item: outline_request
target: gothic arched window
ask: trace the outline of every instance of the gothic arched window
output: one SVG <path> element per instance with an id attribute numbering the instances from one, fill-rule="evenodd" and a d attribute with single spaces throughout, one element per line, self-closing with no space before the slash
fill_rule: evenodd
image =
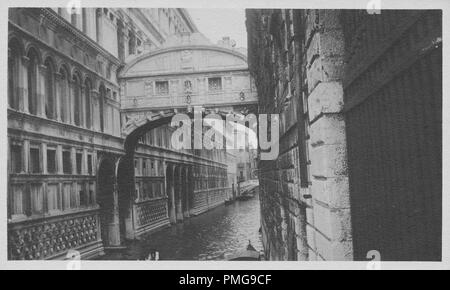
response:
<path id="1" fill-rule="evenodd" d="M 10 108 L 15 109 L 19 109 L 19 99 L 17 94 L 19 77 L 19 66 L 20 62 L 19 57 L 20 57 L 19 52 L 20 51 L 18 47 L 15 43 L 10 43 L 8 49 L 8 103 Z"/>

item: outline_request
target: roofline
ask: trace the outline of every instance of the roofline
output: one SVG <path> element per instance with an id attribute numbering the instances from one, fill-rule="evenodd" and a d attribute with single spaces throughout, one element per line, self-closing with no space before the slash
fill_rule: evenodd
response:
<path id="1" fill-rule="evenodd" d="M 190 28 L 192 33 L 199 32 L 199 31 L 189 12 L 184 8 L 177 8 L 177 9 L 182 17 Z"/>
<path id="2" fill-rule="evenodd" d="M 71 36 L 81 41 L 86 45 L 95 50 L 101 55 L 105 58 L 110 61 L 114 64 L 118 66 L 122 65 L 122 62 L 114 55 L 96 42 L 87 35 L 74 26 L 51 8 L 39 8 L 39 12 L 45 17 L 52 20 L 54 24 L 58 25 L 61 29 L 71 33 Z M 10 21 L 10 22 L 19 27 L 20 26 Z"/>
<path id="3" fill-rule="evenodd" d="M 189 45 L 185 46 L 177 46 L 159 49 L 150 52 L 142 55 L 134 59 L 124 67 L 119 77 L 122 78 L 127 78 L 127 74 L 130 68 L 137 64 L 139 62 L 145 59 L 162 54 L 176 51 L 185 50 L 206 50 L 217 51 L 225 53 L 232 55 L 241 59 L 247 63 L 247 56 L 237 51 L 217 46 L 211 45 Z"/>

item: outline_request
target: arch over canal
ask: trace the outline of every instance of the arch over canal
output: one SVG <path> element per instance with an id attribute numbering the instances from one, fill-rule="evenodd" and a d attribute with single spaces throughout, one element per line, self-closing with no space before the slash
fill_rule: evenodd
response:
<path id="1" fill-rule="evenodd" d="M 133 238 L 137 227 L 142 226 L 133 221 L 133 212 L 136 208 L 136 197 L 141 194 L 137 188 L 135 157 L 139 142 L 150 131 L 168 127 L 176 113 L 182 113 L 194 119 L 193 108 L 202 107 L 202 117 L 212 114 L 218 115 L 224 120 L 231 114 L 243 115 L 257 111 L 257 94 L 248 69 L 246 51 L 229 46 L 214 45 L 198 32 L 168 39 L 164 46 L 127 60 L 127 65 L 120 71 L 119 82 L 121 87 L 122 131 L 124 142 L 125 155 L 119 161 L 118 169 L 119 207 L 124 218 L 125 231 L 128 238 Z M 182 221 L 189 216 L 196 200 L 194 193 L 194 164 L 187 160 L 175 160 L 169 158 L 164 163 L 163 173 L 164 180 L 163 184 L 166 200 L 151 208 L 151 212 L 138 210 L 140 215 L 151 218 L 155 211 L 159 211 L 162 207 L 166 207 L 168 223 L 173 224 Z M 159 189 L 147 186 L 143 191 L 158 191 Z M 202 178 L 217 178 L 217 173 Z M 137 179 L 146 179 L 140 175 Z M 214 185 L 220 184 L 214 181 Z"/>

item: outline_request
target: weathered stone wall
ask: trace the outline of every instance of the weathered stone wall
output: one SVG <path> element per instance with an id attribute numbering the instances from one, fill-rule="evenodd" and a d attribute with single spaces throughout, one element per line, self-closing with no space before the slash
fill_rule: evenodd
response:
<path id="1" fill-rule="evenodd" d="M 371 250 L 379 251 L 382 260 L 441 260 L 442 214 L 442 129 L 442 12 L 435 10 L 412 11 L 402 10 L 384 11 L 380 14 L 370 15 L 364 10 L 247 10 L 247 21 L 249 40 L 250 69 L 256 81 L 261 113 L 280 113 L 280 156 L 276 161 L 260 163 L 263 240 L 269 259 L 293 259 L 295 251 L 299 260 L 365 260 Z"/>
<path id="2" fill-rule="evenodd" d="M 8 65 L 9 79 L 8 104 L 8 258 L 12 260 L 65 259 L 70 249 L 79 251 L 83 259 L 92 258 L 101 254 L 105 246 L 118 246 L 122 237 L 133 238 L 143 233 L 168 224 L 167 191 L 160 188 L 165 185 L 167 174 L 164 170 L 140 192 L 145 198 L 136 201 L 134 170 L 119 165 L 127 153 L 124 149 L 124 137 L 120 122 L 121 105 L 118 99 L 119 90 L 115 70 L 122 64 L 121 60 L 108 53 L 102 45 L 95 42 L 75 26 L 64 20 L 66 10 L 45 8 L 14 8 L 9 11 Z M 170 161 L 179 165 L 226 169 L 225 163 L 217 155 L 207 154 L 201 156 L 188 152 L 176 151 L 155 141 L 163 138 L 162 132 L 154 133 L 155 144 L 142 143 L 135 149 L 136 157 L 151 160 L 158 159 L 161 168 Z M 211 185 L 206 188 L 202 197 L 206 199 L 208 207 L 204 211 L 224 202 L 228 193 L 226 186 Z M 37 69 L 32 74 L 36 83 L 33 94 L 29 97 L 28 66 L 29 62 Z M 76 76 L 82 103 L 79 110 L 74 109 L 75 93 L 72 76 Z M 127 225 L 125 231 L 119 225 L 119 218 Z M 33 111 L 29 110 L 28 101 L 36 106 Z M 82 122 L 74 122 L 75 112 Z M 104 112 L 103 124 L 100 117 L 101 107 Z M 98 180 L 107 180 L 107 187 Z M 179 196 L 187 197 L 184 190 Z M 46 73 L 53 67 L 53 74 Z M 46 101 L 52 95 L 53 102 Z M 133 216 L 137 224 L 133 228 Z M 121 183 L 130 179 L 131 183 Z M 105 216 L 105 212 L 114 214 Z M 99 178 L 106 173 L 106 178 Z"/>
<path id="3" fill-rule="evenodd" d="M 260 161 L 260 170 L 261 196 L 264 243 L 268 258 L 276 260 L 352 260 L 352 247 L 347 168 L 347 160 L 344 118 L 342 114 L 343 102 L 342 75 L 343 71 L 344 41 L 339 19 L 339 11 L 326 10 L 247 10 L 247 22 L 249 33 L 249 61 L 258 91 L 260 106 L 260 113 L 280 114 L 280 155 L 276 161 Z"/>
<path id="4" fill-rule="evenodd" d="M 342 81 L 344 69 L 344 41 L 343 32 L 340 22 L 340 12 L 332 10 L 309 10 L 306 15 L 306 42 L 305 46 L 308 84 L 307 95 L 309 126 L 309 153 L 311 166 L 310 170 L 312 203 L 312 207 L 306 210 L 311 211 L 314 219 L 307 221 L 308 243 L 310 250 L 310 259 L 341 260 L 349 260 L 353 258 L 347 163 L 347 154 L 344 116 L 342 112 L 343 106 L 343 94 Z"/>

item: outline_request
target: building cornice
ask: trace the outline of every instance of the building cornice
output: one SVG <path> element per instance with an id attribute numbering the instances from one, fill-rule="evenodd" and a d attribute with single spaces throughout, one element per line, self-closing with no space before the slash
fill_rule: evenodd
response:
<path id="1" fill-rule="evenodd" d="M 89 72 L 89 75 L 96 76 L 100 80 L 101 80 L 106 84 L 108 84 L 116 89 L 119 88 L 119 85 L 107 79 L 99 73 L 90 67 L 84 64 L 70 56 L 50 45 L 29 32 L 20 26 L 10 20 L 9 19 L 9 24 L 16 30 L 15 33 L 20 33 L 25 36 L 37 42 L 41 45 L 50 50 L 54 54 L 59 56 L 68 62 L 70 61 L 71 63 L 80 67 L 84 68 L 85 71 Z"/>
<path id="2" fill-rule="evenodd" d="M 119 78 L 126 78 L 132 76 L 127 76 L 128 70 L 138 63 L 143 60 L 149 58 L 162 54 L 178 51 L 191 50 L 205 50 L 216 51 L 232 55 L 241 59 L 247 63 L 247 56 L 237 51 L 224 48 L 219 46 L 209 45 L 184 45 L 180 46 L 177 46 L 159 49 L 139 56 L 128 63 L 124 68 L 120 74 Z M 236 70 L 248 70 L 248 68 L 236 68 Z M 197 71 L 194 73 L 198 73 Z"/>
<path id="3" fill-rule="evenodd" d="M 242 68 L 236 67 L 238 68 L 231 68 L 224 70 L 223 68 L 222 70 L 218 69 L 206 70 L 192 72 L 186 71 L 188 72 L 176 72 L 154 73 L 136 74 L 125 76 L 120 76 L 120 80 L 129 80 L 147 78 L 156 78 L 161 77 L 159 78 L 174 77 L 184 77 L 188 76 L 195 77 L 205 75 L 223 75 L 229 73 L 236 73 L 249 74 L 249 70 L 245 67 L 240 67 Z"/>
<path id="4" fill-rule="evenodd" d="M 90 37 L 86 35 L 77 28 L 76 28 L 70 23 L 51 8 L 41 8 L 40 10 L 42 15 L 49 19 L 49 20 L 55 24 L 58 30 L 62 30 L 65 32 L 67 32 L 79 42 L 83 43 L 101 54 L 103 57 L 117 66 L 121 66 L 123 63 L 116 57 L 90 38 Z"/>

